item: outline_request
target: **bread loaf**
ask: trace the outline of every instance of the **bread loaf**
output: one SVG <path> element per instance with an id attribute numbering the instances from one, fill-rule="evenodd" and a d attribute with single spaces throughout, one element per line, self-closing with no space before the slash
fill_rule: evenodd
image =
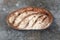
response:
<path id="1" fill-rule="evenodd" d="M 7 17 L 7 22 L 13 29 L 22 30 L 39 30 L 48 28 L 52 22 L 53 18 L 50 12 L 47 10 L 43 8 L 31 7 L 25 7 L 27 8 L 22 8 L 18 10 L 11 12 Z"/>

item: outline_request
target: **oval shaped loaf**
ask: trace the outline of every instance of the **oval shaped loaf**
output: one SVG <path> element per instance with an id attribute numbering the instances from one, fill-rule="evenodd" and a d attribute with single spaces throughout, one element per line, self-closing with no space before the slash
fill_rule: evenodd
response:
<path id="1" fill-rule="evenodd" d="M 30 7 L 25 7 L 27 8 L 23 8 L 12 12 L 7 16 L 7 22 L 13 29 L 24 30 L 39 30 L 48 28 L 52 22 L 53 18 L 50 12 L 47 10 L 43 8 Z"/>

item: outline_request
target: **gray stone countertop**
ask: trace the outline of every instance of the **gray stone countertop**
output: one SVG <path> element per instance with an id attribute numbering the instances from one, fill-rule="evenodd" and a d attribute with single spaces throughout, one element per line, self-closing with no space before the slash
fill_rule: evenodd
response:
<path id="1" fill-rule="evenodd" d="M 60 0 L 0 0 L 0 40 L 60 40 Z M 40 30 L 36 31 L 37 30 L 24 31 L 20 30 L 22 31 L 15 30 L 9 27 L 6 22 L 6 16 L 11 12 L 20 8 L 27 7 L 28 6 L 41 7 L 43 7 L 49 10 L 52 14 L 54 18 L 54 20 L 52 24 L 48 29 L 44 30 Z"/>

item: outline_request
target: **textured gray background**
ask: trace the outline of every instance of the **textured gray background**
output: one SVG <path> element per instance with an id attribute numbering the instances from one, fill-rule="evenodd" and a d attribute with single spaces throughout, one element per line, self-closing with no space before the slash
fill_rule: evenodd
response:
<path id="1" fill-rule="evenodd" d="M 0 40 L 60 40 L 60 0 L 0 0 Z M 21 31 L 15 30 L 11 28 L 10 29 L 6 22 L 6 16 L 11 12 L 20 8 L 27 7 L 28 6 L 41 7 L 43 7 L 49 10 L 49 12 L 50 10 L 53 16 L 54 16 L 54 20 L 52 24 L 49 28 L 45 30 L 41 30 L 35 31 L 34 30 L 28 31 Z"/>

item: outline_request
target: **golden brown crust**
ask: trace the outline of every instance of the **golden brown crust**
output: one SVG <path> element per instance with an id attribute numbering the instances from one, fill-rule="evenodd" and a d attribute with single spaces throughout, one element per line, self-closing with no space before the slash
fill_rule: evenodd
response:
<path id="1" fill-rule="evenodd" d="M 21 13 L 31 11 L 43 14 L 48 16 L 49 20 L 49 26 L 44 28 L 41 28 L 44 29 L 45 29 L 49 27 L 53 20 L 52 14 L 47 10 L 43 8 L 30 7 L 25 7 L 27 8 L 22 8 L 18 10 L 11 12 L 7 17 L 7 21 L 6 19 L 7 22 L 12 28 L 20 30 L 26 30 L 26 29 L 18 29 L 16 25 L 15 27 L 12 22 L 11 24 L 8 19 L 12 16 L 14 16 L 14 13 L 19 12 L 17 13 Z M 30 29 L 27 29 L 27 31 L 28 30 Z M 32 28 L 32 30 L 33 30 L 33 29 Z M 38 30 L 39 30 L 39 29 L 38 28 Z M 40 30 L 41 30 L 41 29 L 40 29 Z"/>

